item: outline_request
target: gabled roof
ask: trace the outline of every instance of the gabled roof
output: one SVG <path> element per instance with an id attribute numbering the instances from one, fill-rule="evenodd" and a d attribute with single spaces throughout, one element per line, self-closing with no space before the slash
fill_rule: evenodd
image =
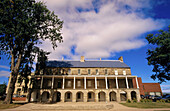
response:
<path id="1" fill-rule="evenodd" d="M 94 68 L 98 67 L 101 68 L 107 67 L 105 68 L 130 68 L 129 66 L 122 62 L 118 60 L 112 60 L 108 61 L 103 60 L 99 61 L 86 61 L 82 62 L 78 61 L 50 61 L 46 62 L 47 67 L 59 67 L 63 68 L 61 67 L 65 68 L 63 67 L 79 68 Z"/>

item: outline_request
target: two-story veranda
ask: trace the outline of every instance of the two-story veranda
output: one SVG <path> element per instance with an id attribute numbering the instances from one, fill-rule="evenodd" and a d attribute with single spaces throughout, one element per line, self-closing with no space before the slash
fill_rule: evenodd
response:
<path id="1" fill-rule="evenodd" d="M 85 61 L 83 56 L 80 61 L 64 61 L 66 60 L 58 61 L 51 61 L 47 62 L 48 71 L 45 72 L 49 72 L 45 74 L 35 75 L 31 77 L 36 79 L 36 83 L 34 83 L 32 87 L 33 91 L 31 95 L 31 100 L 34 101 L 49 102 L 47 101 L 60 102 L 86 102 L 115 101 L 119 102 L 121 101 L 125 101 L 128 99 L 135 99 L 140 100 L 139 86 L 138 85 L 137 76 L 132 76 L 130 67 L 125 64 L 122 59 L 118 60 L 113 60 L 109 61 L 105 60 L 91 61 Z"/>

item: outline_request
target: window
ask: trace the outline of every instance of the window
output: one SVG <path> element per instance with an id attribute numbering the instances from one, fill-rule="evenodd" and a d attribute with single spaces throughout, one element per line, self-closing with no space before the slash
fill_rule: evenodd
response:
<path id="1" fill-rule="evenodd" d="M 91 72 L 90 69 L 88 69 L 88 73 L 90 76 Z"/>
<path id="2" fill-rule="evenodd" d="M 70 70 L 69 68 L 68 73 L 71 74 L 71 69 Z"/>
<path id="3" fill-rule="evenodd" d="M 126 71 L 124 69 L 123 71 L 123 75 L 126 75 Z"/>
<path id="4" fill-rule="evenodd" d="M 99 80 L 98 82 L 97 80 L 97 86 L 101 85 L 100 84 Z"/>
<path id="5" fill-rule="evenodd" d="M 154 92 L 150 92 L 150 95 L 155 95 L 155 93 Z"/>
<path id="6" fill-rule="evenodd" d="M 68 81 L 67 84 L 68 87 L 71 87 L 71 81 Z"/>
<path id="7" fill-rule="evenodd" d="M 161 92 L 155 92 L 157 96 L 161 96 Z"/>
<path id="8" fill-rule="evenodd" d="M 62 74 L 64 74 L 65 70 L 66 69 L 62 69 Z"/>
<path id="9" fill-rule="evenodd" d="M 80 69 L 78 69 L 78 75 L 80 75 Z"/>
<path id="10" fill-rule="evenodd" d="M 77 98 L 80 99 L 81 99 L 81 94 L 79 93 L 77 93 Z"/>
<path id="11" fill-rule="evenodd" d="M 88 98 L 91 99 L 92 98 L 91 93 L 88 93 Z"/>
<path id="12" fill-rule="evenodd" d="M 105 75 L 109 74 L 108 73 L 106 68 L 105 71 Z"/>
<path id="13" fill-rule="evenodd" d="M 47 86 L 49 86 L 50 87 L 52 83 L 51 79 L 50 81 L 49 79 L 48 82 Z"/>
<path id="14" fill-rule="evenodd" d="M 80 87 L 81 87 L 81 81 L 77 81 L 77 86 Z"/>
<path id="15" fill-rule="evenodd" d="M 61 81 L 58 81 L 58 87 L 56 88 L 61 88 Z"/>
<path id="16" fill-rule="evenodd" d="M 96 71 L 96 75 L 100 74 L 99 73 L 97 68 Z"/>
<path id="17" fill-rule="evenodd" d="M 58 74 L 61 74 L 61 69 L 59 69 L 57 70 Z"/>
<path id="18" fill-rule="evenodd" d="M 91 81 L 88 81 L 88 87 L 91 87 L 92 85 Z"/>
<path id="19" fill-rule="evenodd" d="M 115 75 L 118 75 L 118 70 L 115 70 Z"/>

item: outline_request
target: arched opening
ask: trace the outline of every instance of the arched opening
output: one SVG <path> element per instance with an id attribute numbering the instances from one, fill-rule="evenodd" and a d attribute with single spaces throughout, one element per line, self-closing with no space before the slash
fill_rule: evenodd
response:
<path id="1" fill-rule="evenodd" d="M 88 100 L 86 101 L 90 102 L 94 102 L 95 100 L 95 93 L 93 92 L 88 92 L 88 96 L 87 94 L 88 98 Z"/>
<path id="2" fill-rule="evenodd" d="M 110 101 L 116 101 L 116 93 L 113 91 L 109 93 Z"/>
<path id="3" fill-rule="evenodd" d="M 77 92 L 76 97 L 76 102 L 83 102 L 83 93 L 81 92 Z"/>
<path id="4" fill-rule="evenodd" d="M 137 92 L 133 91 L 131 93 L 131 98 L 132 100 L 136 99 L 136 93 Z"/>
<path id="5" fill-rule="evenodd" d="M 34 90 L 31 94 L 31 100 L 29 101 L 35 102 L 40 101 L 40 92 L 35 90 L 35 92 Z"/>
<path id="6" fill-rule="evenodd" d="M 50 96 L 49 92 L 46 91 L 42 93 L 42 102 L 48 102 Z"/>
<path id="7" fill-rule="evenodd" d="M 98 98 L 99 102 L 106 101 L 106 96 L 105 92 L 99 92 L 98 94 Z"/>
<path id="8" fill-rule="evenodd" d="M 55 92 L 53 95 L 53 102 L 60 102 L 61 100 L 61 93 L 59 92 Z"/>
<path id="9" fill-rule="evenodd" d="M 127 93 L 125 91 L 121 91 L 120 93 L 120 97 L 121 101 L 126 101 L 127 99 Z"/>
<path id="10" fill-rule="evenodd" d="M 66 92 L 65 95 L 65 102 L 72 102 L 72 93 L 70 92 Z"/>

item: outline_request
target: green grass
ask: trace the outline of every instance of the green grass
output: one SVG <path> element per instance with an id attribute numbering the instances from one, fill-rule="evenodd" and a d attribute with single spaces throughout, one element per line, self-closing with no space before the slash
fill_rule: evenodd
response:
<path id="1" fill-rule="evenodd" d="M 121 104 L 129 107 L 142 108 L 170 108 L 170 103 L 156 103 L 152 102 L 148 102 L 146 103 L 119 103 Z"/>
<path id="2" fill-rule="evenodd" d="M 20 106 L 24 104 L 14 104 L 16 103 L 10 104 L 3 104 L 3 101 L 0 101 L 0 109 L 6 109 L 15 108 Z"/>

